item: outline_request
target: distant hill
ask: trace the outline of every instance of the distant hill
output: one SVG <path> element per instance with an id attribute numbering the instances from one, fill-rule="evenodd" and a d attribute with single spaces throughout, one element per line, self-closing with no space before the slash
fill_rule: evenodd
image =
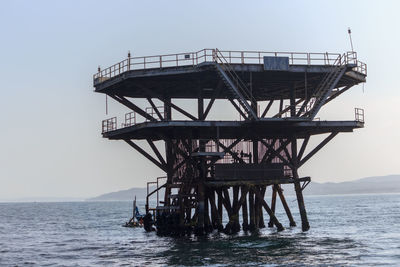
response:
<path id="1" fill-rule="evenodd" d="M 356 194 L 379 193 L 400 193 L 400 175 L 389 175 L 387 176 L 369 177 L 356 180 L 352 181 L 336 183 L 323 183 L 311 182 L 307 188 L 304 191 L 306 195 L 320 195 L 343 194 Z"/>
<path id="2" fill-rule="evenodd" d="M 389 175 L 387 176 L 368 177 L 352 181 L 335 183 L 329 182 L 325 183 L 311 182 L 304 191 L 304 195 L 322 195 L 345 194 L 357 194 L 380 193 L 400 193 L 400 175 Z M 132 189 L 123 190 L 104 194 L 93 198 L 87 199 L 89 201 L 119 201 L 132 200 L 136 194 L 137 199 L 146 199 L 146 188 L 130 188 Z M 285 193 L 289 195 L 294 195 L 293 185 L 284 185 Z M 154 188 L 149 189 L 154 191 Z"/>
<path id="3" fill-rule="evenodd" d="M 145 199 L 147 194 L 147 188 L 133 188 L 125 190 L 124 190 L 103 194 L 101 195 L 96 197 L 87 199 L 87 201 L 119 201 L 132 200 L 136 196 L 137 199 Z M 155 188 L 153 187 L 149 190 L 154 190 Z"/>

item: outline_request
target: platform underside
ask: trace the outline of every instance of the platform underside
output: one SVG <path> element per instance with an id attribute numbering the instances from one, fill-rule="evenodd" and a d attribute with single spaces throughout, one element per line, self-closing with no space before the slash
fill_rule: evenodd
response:
<path id="1" fill-rule="evenodd" d="M 166 138 L 179 139 L 185 139 L 190 136 L 193 139 L 215 139 L 219 137 L 221 139 L 235 139 L 239 137 L 246 140 L 259 137 L 268 138 L 287 138 L 294 135 L 298 138 L 303 138 L 307 136 L 335 132 L 351 132 L 356 128 L 363 128 L 364 123 L 357 121 L 302 121 L 279 119 L 273 120 L 264 120 L 255 122 L 243 121 L 167 121 L 147 122 L 103 133 L 103 137 L 114 140 L 123 139 L 134 139 L 138 140 L 142 139 L 161 140 Z"/>
<path id="2" fill-rule="evenodd" d="M 221 82 L 215 70 L 214 63 L 208 62 L 193 66 L 186 66 L 137 70 L 128 71 L 109 79 L 103 81 L 95 85 L 95 92 L 138 98 L 155 98 L 167 96 L 173 98 L 190 98 L 194 99 L 199 97 L 208 98 L 226 99 L 230 97 L 228 90 L 220 90 L 216 95 L 216 91 Z M 301 98 L 312 95 L 312 89 L 317 87 L 323 78 L 325 74 L 331 70 L 332 66 L 326 65 L 290 65 L 287 71 L 265 71 L 262 64 L 231 64 L 235 71 L 246 84 L 252 84 L 252 94 L 257 101 L 262 101 L 274 99 L 290 99 L 290 91 L 294 88 L 296 92 L 296 97 Z M 336 87 L 339 88 L 347 86 L 351 87 L 359 83 L 365 82 L 365 76 L 349 68 L 347 72 L 341 78 Z"/>

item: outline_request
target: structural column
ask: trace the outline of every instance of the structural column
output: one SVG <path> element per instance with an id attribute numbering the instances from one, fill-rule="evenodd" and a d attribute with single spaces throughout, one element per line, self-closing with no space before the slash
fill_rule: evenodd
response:
<path id="1" fill-rule="evenodd" d="M 291 148 L 293 165 L 292 170 L 294 181 L 294 185 L 296 193 L 297 200 L 302 223 L 302 230 L 305 231 L 309 230 L 310 227 L 309 224 L 305 207 L 304 200 L 300 183 L 297 169 L 298 169 L 297 147 L 297 139 L 294 137 L 292 137 Z"/>
<path id="2" fill-rule="evenodd" d="M 197 188 L 198 206 L 198 217 L 196 230 L 197 234 L 203 234 L 204 232 L 205 209 L 205 189 L 204 182 L 206 174 L 205 162 L 203 158 L 201 158 L 199 164 L 199 175 L 197 183 L 198 184 Z M 203 98 L 199 96 L 198 101 L 198 119 L 202 121 L 204 109 L 204 105 Z M 200 152 L 205 151 L 205 144 L 203 140 L 199 140 L 199 150 Z"/>
<path id="3" fill-rule="evenodd" d="M 165 141 L 165 148 L 167 167 L 167 185 L 172 185 L 173 171 L 173 163 L 174 161 L 172 147 L 172 140 L 168 137 Z M 172 112 L 170 102 L 171 104 L 171 98 L 165 98 L 164 101 L 164 106 L 165 120 L 169 121 L 172 120 Z M 171 193 L 171 188 L 168 186 L 165 188 L 164 205 L 164 206 L 168 206 L 169 204 L 169 196 Z"/>

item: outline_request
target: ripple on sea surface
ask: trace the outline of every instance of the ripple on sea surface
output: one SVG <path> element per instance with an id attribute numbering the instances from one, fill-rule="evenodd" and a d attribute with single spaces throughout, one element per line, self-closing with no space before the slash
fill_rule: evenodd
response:
<path id="1" fill-rule="evenodd" d="M 312 229 L 306 233 L 301 232 L 300 227 L 287 228 L 278 234 L 275 229 L 265 228 L 254 234 L 241 232 L 237 235 L 229 236 L 216 232 L 206 237 L 186 237 L 180 238 L 160 237 L 153 233 L 146 233 L 141 229 L 135 229 L 120 227 L 131 211 L 131 202 L 31 203 L 0 203 L 0 266 L 10 265 L 67 266 L 143 266 L 147 265 L 158 266 L 171 265 L 182 266 L 208 265 L 215 266 L 245 265 L 284 266 L 288 265 L 297 266 L 317 265 L 322 266 L 353 266 L 400 265 L 400 195 L 364 195 L 360 196 L 320 196 L 306 197 L 306 204 Z M 277 205 L 277 214 L 284 225 L 288 226 L 288 221 L 281 206 Z M 288 200 L 296 220 L 300 224 L 296 204 L 289 195 Z M 143 209 L 143 203 L 139 201 L 139 206 Z"/>

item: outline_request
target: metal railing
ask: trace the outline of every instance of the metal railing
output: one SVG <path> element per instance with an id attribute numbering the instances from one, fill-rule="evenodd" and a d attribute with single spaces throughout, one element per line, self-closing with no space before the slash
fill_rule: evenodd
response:
<path id="1" fill-rule="evenodd" d="M 329 72 L 325 74 L 323 78 L 316 88 L 314 95 L 307 104 L 305 108 L 305 116 L 309 115 L 313 118 L 323 103 L 322 102 L 323 96 L 329 93 L 329 88 L 334 87 L 335 83 L 338 81 L 339 75 L 345 71 L 341 67 L 347 64 L 355 64 L 357 56 L 355 52 L 349 52 L 338 56 L 337 59 L 333 62 L 332 66 L 334 66 Z"/>
<path id="2" fill-rule="evenodd" d="M 165 115 L 164 106 L 156 106 L 156 110 L 157 108 L 157 111 L 153 108 L 154 107 L 147 107 L 145 108 L 145 112 L 154 118 L 158 120 L 160 119 L 157 114 L 157 112 L 158 111 L 162 118 L 163 118 L 167 117 Z M 146 117 L 146 121 L 150 121 L 147 119 Z"/>
<path id="3" fill-rule="evenodd" d="M 228 61 L 224 56 L 222 52 L 217 49 L 215 49 L 214 57 L 213 59 L 216 63 L 220 65 L 223 70 L 228 76 L 236 86 L 239 91 L 239 93 L 245 98 L 240 100 L 244 101 L 243 102 L 247 100 L 248 99 L 252 104 L 257 103 L 257 101 L 255 100 L 247 86 L 237 74 L 231 65 Z M 251 107 L 247 107 L 250 109 L 251 109 Z M 244 108 L 247 108 L 246 105 Z"/>
<path id="4" fill-rule="evenodd" d="M 153 213 L 153 218 L 155 218 L 155 214 L 156 208 L 157 207 L 160 205 L 159 190 L 164 187 L 165 187 L 165 184 L 162 185 L 161 186 L 159 181 L 162 179 L 166 179 L 167 177 L 165 176 L 161 177 L 157 177 L 155 182 L 147 182 L 147 186 L 146 203 L 146 214 L 150 211 L 154 212 Z M 155 193 L 156 193 L 156 203 L 154 208 L 151 208 L 149 205 L 149 201 L 150 197 Z M 156 185 L 156 187 L 151 193 L 150 191 L 150 185 Z"/>
<path id="5" fill-rule="evenodd" d="M 131 70 L 140 70 L 186 66 L 194 66 L 206 62 L 214 62 L 214 57 L 215 49 L 203 49 L 196 52 L 191 52 L 139 57 L 130 57 L 109 67 L 104 69 L 93 75 L 94 85 L 99 84 L 109 79 Z M 219 50 L 230 64 L 263 64 L 264 56 L 289 57 L 289 64 L 294 65 L 332 65 L 335 60 L 342 54 L 338 53 L 317 53 L 295 52 L 274 52 L 252 51 L 225 51 Z M 365 63 L 357 60 L 356 52 L 347 52 L 353 55 L 353 61 L 356 65 L 353 70 L 365 75 L 367 74 L 367 68 Z"/>
<path id="6" fill-rule="evenodd" d="M 128 127 L 136 124 L 136 112 L 130 112 L 125 114 L 125 123 L 122 124 L 122 127 Z"/>
<path id="7" fill-rule="evenodd" d="M 109 132 L 107 131 L 112 131 L 117 129 L 117 117 L 111 117 L 113 118 L 106 119 L 102 121 L 102 133 Z"/>
<path id="8" fill-rule="evenodd" d="M 150 121 L 146 118 L 144 118 L 141 120 L 139 119 L 143 117 L 138 117 L 139 114 L 134 111 L 125 114 L 125 121 L 121 124 L 121 128 L 123 128 L 135 125 L 138 123 L 146 122 Z M 108 132 L 110 131 L 117 130 L 118 128 L 117 121 L 117 117 L 111 117 L 113 118 L 106 119 L 102 121 L 102 133 Z M 157 115 L 156 111 L 151 107 L 146 107 L 145 110 L 146 113 L 151 116 L 157 120 L 159 120 L 159 118 Z M 164 106 L 158 106 L 156 107 L 163 118 L 165 118 Z"/>
<path id="9" fill-rule="evenodd" d="M 355 121 L 364 123 L 365 122 L 364 119 L 364 109 L 359 108 L 355 108 Z"/>

